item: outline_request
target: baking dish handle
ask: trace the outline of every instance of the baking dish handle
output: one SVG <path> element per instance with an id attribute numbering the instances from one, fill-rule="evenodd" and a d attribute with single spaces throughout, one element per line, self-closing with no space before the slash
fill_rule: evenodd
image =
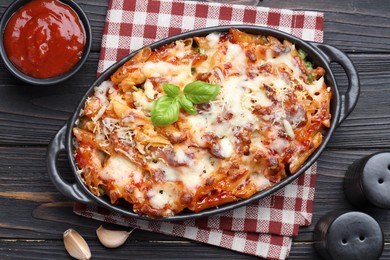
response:
<path id="1" fill-rule="evenodd" d="M 60 152 L 65 151 L 65 136 L 67 128 L 66 123 L 57 133 L 52 140 L 49 145 L 47 150 L 46 161 L 48 171 L 50 179 L 55 186 L 61 193 L 70 198 L 76 201 L 84 203 L 92 203 L 91 199 L 88 198 L 80 189 L 77 183 L 70 183 L 64 180 L 58 170 L 57 165 L 57 159 Z"/>
<path id="2" fill-rule="evenodd" d="M 335 62 L 341 65 L 346 73 L 348 80 L 348 88 L 346 93 L 341 94 L 341 108 L 340 117 L 338 123 L 339 126 L 352 111 L 357 103 L 359 97 L 360 87 L 360 82 L 357 71 L 354 65 L 348 56 L 339 49 L 329 45 L 321 43 L 312 42 L 312 44 L 321 50 L 327 59 L 328 63 Z"/>

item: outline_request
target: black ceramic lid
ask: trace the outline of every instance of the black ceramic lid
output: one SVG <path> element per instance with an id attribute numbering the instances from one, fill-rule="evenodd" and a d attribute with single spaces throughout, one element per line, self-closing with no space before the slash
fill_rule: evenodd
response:
<path id="1" fill-rule="evenodd" d="M 361 184 L 366 197 L 372 204 L 381 208 L 385 208 L 390 209 L 390 153 L 386 152 L 387 153 L 380 153 L 376 154 L 369 158 L 365 165 L 363 170 Z"/>
<path id="2" fill-rule="evenodd" d="M 345 176 L 344 187 L 345 195 L 352 204 L 358 208 L 363 209 L 374 207 L 386 209 L 390 209 L 390 152 L 380 152 L 362 158 L 356 161 L 349 167 Z"/>
<path id="3" fill-rule="evenodd" d="M 324 216 L 317 224 L 315 230 L 315 247 L 317 251 L 324 259 L 333 260 L 374 260 L 379 258 L 382 253 L 384 245 L 384 241 L 382 229 L 374 219 L 365 213 L 357 212 L 349 212 L 345 213 L 341 212 L 334 212 Z"/>

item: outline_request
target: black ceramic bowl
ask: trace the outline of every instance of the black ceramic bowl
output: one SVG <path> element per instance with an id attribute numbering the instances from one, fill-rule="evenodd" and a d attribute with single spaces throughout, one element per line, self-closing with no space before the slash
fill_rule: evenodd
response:
<path id="1" fill-rule="evenodd" d="M 242 25 L 241 24 L 233 27 L 249 33 L 261 35 L 270 35 L 278 38 L 288 40 L 307 53 L 315 65 L 322 66 L 326 71 L 326 84 L 331 87 L 333 98 L 331 102 L 331 112 L 332 116 L 330 128 L 326 130 L 323 142 L 296 173 L 287 177 L 280 182 L 268 189 L 257 193 L 251 198 L 227 204 L 214 208 L 210 208 L 197 213 L 191 212 L 184 212 L 180 214 L 160 219 L 161 220 L 182 220 L 190 218 L 201 217 L 223 212 L 229 210 L 240 207 L 265 197 L 280 189 L 290 183 L 309 168 L 317 159 L 330 139 L 334 131 L 353 109 L 358 100 L 359 92 L 359 79 L 355 68 L 352 62 L 344 53 L 337 49 L 328 45 L 320 43 L 308 42 L 283 32 L 274 29 L 256 26 Z M 139 216 L 130 209 L 116 205 L 112 205 L 107 198 L 94 196 L 84 184 L 82 179 L 77 173 L 76 163 L 73 157 L 74 148 L 73 145 L 72 129 L 76 124 L 81 109 L 83 109 L 86 99 L 93 93 L 93 88 L 109 78 L 113 73 L 137 52 L 134 52 L 112 66 L 99 76 L 100 77 L 91 84 L 89 89 L 85 94 L 70 120 L 59 131 L 55 136 L 48 148 L 47 155 L 47 165 L 50 178 L 59 191 L 74 200 L 86 203 L 93 203 L 128 216 L 146 219 L 151 219 L 144 216 Z M 218 26 L 191 31 L 168 38 L 149 45 L 150 48 L 154 49 L 177 40 L 197 36 L 204 36 L 214 32 L 227 32 L 231 26 Z M 56 163 L 56 158 L 61 151 L 65 151 L 70 161 L 75 183 L 70 183 L 66 181 L 58 170 Z M 330 67 L 331 62 L 339 63 L 344 69 L 349 80 L 348 88 L 346 93 L 340 93 L 338 86 L 333 73 Z"/>
<path id="2" fill-rule="evenodd" d="M 27 75 L 22 72 L 11 62 L 6 53 L 4 46 L 4 40 L 3 36 L 6 25 L 9 20 L 14 13 L 21 7 L 32 0 L 14 0 L 11 4 L 2 15 L 0 22 L 0 55 L 4 63 L 6 68 L 17 78 L 29 84 L 36 85 L 53 85 L 63 81 L 73 76 L 83 65 L 87 59 L 90 52 L 91 47 L 92 43 L 92 33 L 90 24 L 87 16 L 80 6 L 76 2 L 72 0 L 57 0 L 72 8 L 77 14 L 84 28 L 85 32 L 85 46 L 83 51 L 82 56 L 78 62 L 68 71 L 58 76 L 43 79 L 39 78 L 35 78 Z"/>

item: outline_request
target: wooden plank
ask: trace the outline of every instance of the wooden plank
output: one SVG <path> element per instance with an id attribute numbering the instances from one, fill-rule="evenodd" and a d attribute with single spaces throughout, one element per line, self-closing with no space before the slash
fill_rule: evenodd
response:
<path id="1" fill-rule="evenodd" d="M 324 13 L 325 28 L 324 29 L 324 42 L 330 44 L 340 47 L 343 51 L 356 53 L 359 52 L 389 52 L 389 36 L 390 29 L 387 25 L 390 12 L 390 1 L 375 1 L 375 3 L 370 3 L 366 1 L 309 1 L 296 1 L 292 0 L 284 1 L 263 0 L 259 5 L 268 7 L 289 9 L 296 10 L 319 11 Z"/>
<path id="2" fill-rule="evenodd" d="M 88 243 L 92 252 L 93 259 L 109 259 L 114 256 L 117 259 L 129 259 L 129 256 L 139 259 L 233 259 L 261 259 L 256 257 L 239 253 L 225 249 L 190 241 L 156 241 L 152 242 L 138 241 L 134 241 L 130 238 L 122 247 L 115 249 L 109 249 L 102 247 L 98 241 L 90 239 Z M 72 259 L 68 255 L 64 248 L 62 240 L 31 240 L 13 239 L 11 240 L 5 239 L 0 241 L 0 245 L 4 245 L 0 250 L 0 258 L 5 260 L 8 259 Z M 312 243 L 294 243 L 291 249 L 289 259 L 301 259 L 318 260 L 322 259 L 315 251 Z M 390 256 L 390 251 L 386 246 L 380 259 L 388 259 Z"/>
<path id="3" fill-rule="evenodd" d="M 340 47 L 343 51 L 352 52 L 389 52 L 388 38 L 390 34 L 390 29 L 387 25 L 390 12 L 390 2 L 384 0 L 376 1 L 375 4 L 369 4 L 365 1 L 318 1 L 314 2 L 310 0 L 296 1 L 291 0 L 287 1 L 282 1 L 264 0 L 259 3 L 259 6 L 277 8 L 283 8 L 295 10 L 324 11 L 325 27 L 324 42 Z M 99 52 L 106 14 L 108 1 L 102 1 L 90 0 L 88 1 L 80 1 L 79 4 L 85 11 L 90 20 L 93 33 L 93 52 Z M 5 0 L 0 3 L 0 13 L 2 13 L 13 0 Z"/>
<path id="4" fill-rule="evenodd" d="M 4 228 L 0 230 L 0 237 L 10 237 L 52 238 L 51 234 L 56 234 L 73 225 L 78 225 L 89 230 L 96 227 L 97 223 L 74 215 L 72 211 L 72 205 L 69 200 L 59 193 L 51 183 L 46 172 L 45 163 L 45 148 L 25 147 L 0 147 L 0 161 L 5 162 L 0 169 L 0 202 L 2 209 L 0 213 L 0 226 Z M 315 195 L 314 212 L 312 225 L 306 228 L 302 228 L 300 235 L 296 241 L 310 241 L 314 225 L 324 214 L 335 209 L 354 210 L 345 199 L 342 188 L 342 179 L 348 166 L 354 161 L 377 150 L 326 150 L 318 161 L 317 187 Z M 383 227 L 386 239 L 390 241 L 390 211 L 377 210 L 370 212 Z M 70 173 L 69 164 L 64 156 L 60 156 L 58 164 L 59 171 L 65 175 Z M 67 180 L 72 182 L 72 177 L 68 176 Z M 12 229 L 13 224 L 19 228 Z M 31 223 L 31 214 L 34 218 Z"/>
<path id="5" fill-rule="evenodd" d="M 149 242 L 134 240 L 130 237 L 127 242 L 121 247 L 114 249 L 109 249 L 105 248 L 94 238 L 87 239 L 92 255 L 92 259 L 112 259 L 112 256 L 119 260 L 126 260 L 130 258 L 139 259 L 221 259 L 262 259 L 257 257 L 239 253 L 229 250 L 191 241 L 172 241 L 170 242 L 157 240 Z M 65 250 L 60 234 L 56 240 L 50 240 L 38 239 L 34 240 L 28 239 L 11 239 L 13 240 L 4 239 L 0 240 L 0 258 L 4 260 L 13 259 L 72 259 Z M 288 259 L 311 260 L 318 260 L 323 259 L 316 252 L 312 243 L 294 243 Z M 390 251 L 386 245 L 380 260 L 389 259 L 390 255 Z"/>
<path id="6" fill-rule="evenodd" d="M 232 251 L 204 244 L 192 242 L 174 242 L 156 241 L 150 242 L 138 241 L 129 239 L 122 247 L 114 249 L 109 249 L 105 248 L 95 239 L 88 239 L 88 243 L 92 254 L 92 259 L 111 259 L 115 256 L 115 259 L 159 259 L 233 259 L 259 259 L 258 257 L 250 256 Z M 8 250 L 0 250 L 0 258 L 5 260 L 10 259 L 71 259 L 65 250 L 62 242 L 59 236 L 58 240 L 0 240 L 0 244 Z"/>
<path id="7" fill-rule="evenodd" d="M 57 86 L 47 87 L 35 87 L 15 86 L 16 81 L 5 74 L 9 72 L 0 71 L 0 78 L 4 79 L 0 84 L 0 95 L 3 99 L 0 103 L 0 145 L 46 145 L 59 128 L 64 124 L 71 115 L 87 89 L 95 78 L 94 73 L 98 56 L 94 53 L 79 74 L 65 83 Z M 341 149 L 346 148 L 390 148 L 390 103 L 383 96 L 390 84 L 390 77 L 388 73 L 390 69 L 390 54 L 383 55 L 375 54 L 350 54 L 351 58 L 355 64 L 361 80 L 361 93 L 359 101 L 355 109 L 345 122 L 337 129 L 329 144 L 329 148 Z M 341 91 L 345 91 L 347 79 L 341 67 L 334 65 L 334 72 Z"/>
<path id="8" fill-rule="evenodd" d="M 343 178 L 349 166 L 356 160 L 381 150 L 377 149 L 373 150 L 364 150 L 351 149 L 347 150 L 326 150 L 318 160 L 318 171 L 316 183 L 316 186 L 312 224 L 308 227 L 301 228 L 299 235 L 294 241 L 312 241 L 312 233 L 316 224 L 325 214 L 335 210 L 356 211 L 360 211 L 351 205 L 346 198 L 343 189 Z M 376 219 L 383 229 L 386 241 L 390 240 L 390 211 L 379 209 L 365 211 L 371 216 Z"/>
<path id="9" fill-rule="evenodd" d="M 58 129 L 69 117 L 88 87 L 94 81 L 99 51 L 98 47 L 91 54 L 86 64 L 76 76 L 62 84 L 50 87 L 33 87 L 27 86 L 10 76 L 9 72 L 4 70 L 0 71 L 0 95 L 2 99 L 0 106 L 0 144 L 46 145 L 49 137 L 53 136 Z M 348 119 L 337 131 L 328 146 L 336 148 L 340 146 L 361 147 L 373 148 L 378 146 L 384 148 L 389 146 L 389 104 L 386 99 L 380 98 L 388 85 L 390 80 L 386 75 L 390 67 L 389 54 L 357 55 L 350 54 L 356 64 L 362 81 L 362 94 L 359 103 L 354 112 Z M 376 17 L 383 18 L 384 13 L 377 13 L 374 8 L 363 9 L 367 6 L 359 2 L 346 4 L 341 1 L 336 6 L 328 3 L 297 3 L 293 1 L 287 1 L 283 7 L 294 9 L 301 9 L 307 6 L 316 10 L 326 10 L 326 18 L 335 12 L 339 20 L 347 19 L 338 23 L 347 25 L 352 28 L 342 28 L 343 35 L 347 32 L 353 35 L 350 41 L 339 35 L 332 36 L 333 27 L 340 28 L 339 24 L 332 25 L 332 21 L 326 21 L 325 36 L 330 35 L 330 39 L 325 42 L 351 52 L 371 51 L 371 49 L 388 51 L 387 43 L 384 50 L 375 45 L 387 40 L 387 27 L 381 31 L 376 32 L 380 27 L 375 23 L 386 25 L 385 21 L 374 21 Z M 95 37 L 94 43 L 100 43 L 102 30 L 106 7 L 103 1 L 86 1 L 82 3 L 83 7 L 88 13 L 95 31 L 99 31 Z M 361 25 L 361 15 L 366 15 L 373 29 L 357 29 L 351 27 L 353 25 Z M 281 7 L 277 1 L 262 1 L 259 5 L 274 7 Z M 0 11 L 6 7 L 12 0 L 8 0 L 0 3 Z M 368 45 L 370 50 L 360 49 L 354 44 Z M 362 41 L 361 36 L 364 32 L 369 37 L 369 42 Z M 351 11 L 351 8 L 357 8 L 352 17 L 346 13 Z M 342 78 L 342 70 L 336 68 L 335 73 Z M 332 40 L 333 37 L 344 40 L 336 42 Z M 389 5 L 389 1 L 383 1 L 383 6 Z M 375 32 L 381 37 L 369 35 Z M 377 138 L 371 136 L 371 132 L 375 132 Z M 341 79 L 342 83 L 346 83 L 345 79 Z M 343 47 L 348 44 L 348 48 Z"/>
<path id="10" fill-rule="evenodd" d="M 89 17 L 93 32 L 93 47 L 87 63 L 77 75 L 63 84 L 49 87 L 35 87 L 27 86 L 14 78 L 5 70 L 0 70 L 0 214 L 0 259 L 70 259 L 62 245 L 62 232 L 71 227 L 80 231 L 87 239 L 90 244 L 95 259 L 110 259 L 114 254 L 117 259 L 127 259 L 131 256 L 140 259 L 184 258 L 195 259 L 256 259 L 249 256 L 231 251 L 179 238 L 144 231 L 136 230 L 124 246 L 115 250 L 108 250 L 101 246 L 95 237 L 95 230 L 101 222 L 77 216 L 72 211 L 72 202 L 57 191 L 48 178 L 45 162 L 46 146 L 59 127 L 67 120 L 90 84 L 95 77 L 108 1 L 85 0 L 78 1 Z M 313 229 L 318 220 L 326 213 L 336 209 L 355 210 L 347 201 L 342 190 L 343 176 L 348 166 L 355 160 L 373 152 L 389 150 L 390 144 L 390 105 L 387 94 L 390 81 L 390 47 L 388 19 L 390 12 L 390 2 L 386 0 L 379 0 L 374 3 L 363 1 L 315 1 L 309 0 L 295 1 L 291 0 L 283 1 L 264 0 L 259 2 L 260 6 L 298 10 L 324 11 L 325 23 L 324 42 L 337 47 L 348 53 L 358 69 L 362 85 L 361 97 L 354 111 L 344 123 L 338 128 L 325 151 L 318 160 L 318 173 L 312 224 L 308 227 L 301 228 L 299 235 L 294 241 L 289 259 L 320 259 L 313 249 Z M 381 259 L 390 259 L 390 211 L 373 210 L 369 212 L 382 226 L 386 238 L 385 251 Z M 58 167 L 68 181 L 72 180 L 69 164 L 65 156 L 61 155 L 58 160 Z M 344 71 L 338 66 L 333 67 L 341 89 L 345 89 L 347 82 Z M 0 4 L 1 14 L 13 0 L 3 0 Z M 123 228 L 113 225 L 106 225 L 113 228 Z"/>

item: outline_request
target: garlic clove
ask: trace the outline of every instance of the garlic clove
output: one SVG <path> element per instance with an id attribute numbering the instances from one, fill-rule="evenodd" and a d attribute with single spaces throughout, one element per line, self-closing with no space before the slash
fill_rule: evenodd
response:
<path id="1" fill-rule="evenodd" d="M 63 233 L 63 237 L 64 245 L 68 253 L 73 257 L 77 259 L 83 260 L 87 260 L 91 258 L 91 252 L 87 243 L 81 235 L 76 231 L 72 229 L 68 229 Z"/>
<path id="2" fill-rule="evenodd" d="M 127 231 L 114 230 L 110 230 L 106 229 L 101 225 L 96 231 L 97 236 L 99 240 L 105 247 L 110 248 L 115 248 L 120 246 L 124 244 L 129 236 L 132 232 L 134 229 L 129 232 Z"/>

